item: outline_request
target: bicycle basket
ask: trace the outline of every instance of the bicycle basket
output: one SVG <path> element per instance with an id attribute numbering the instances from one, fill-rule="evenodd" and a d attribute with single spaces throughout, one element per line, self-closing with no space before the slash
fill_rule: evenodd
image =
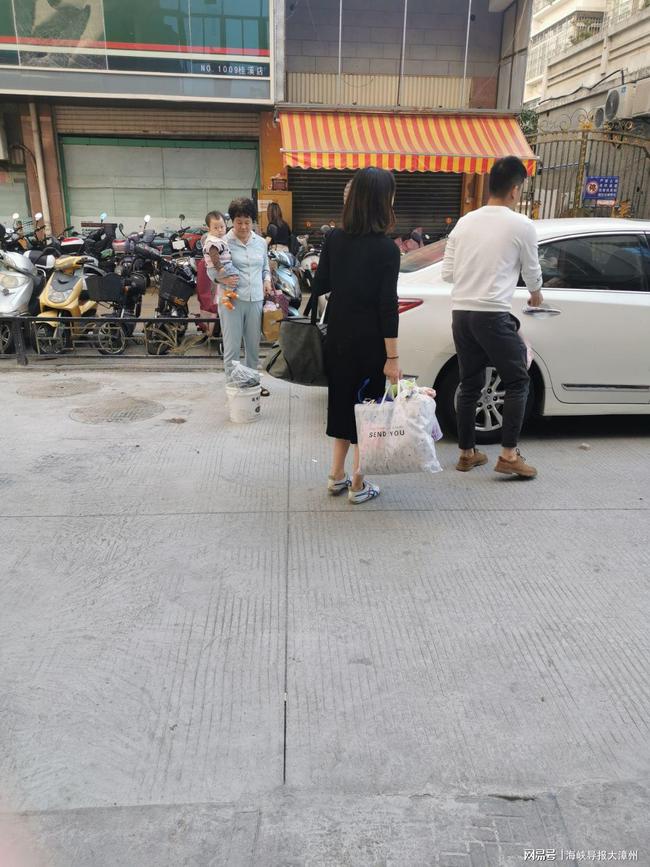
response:
<path id="1" fill-rule="evenodd" d="M 177 275 L 164 270 L 161 274 L 160 282 L 159 297 L 168 300 L 179 299 L 183 301 L 188 301 L 195 292 L 195 287 L 194 282 L 188 282 Z"/>
<path id="2" fill-rule="evenodd" d="M 124 295 L 123 290 L 122 281 L 118 275 L 114 273 L 108 273 L 104 275 L 90 274 L 85 277 L 86 290 L 91 301 L 99 302 L 117 303 L 123 300 Z"/>

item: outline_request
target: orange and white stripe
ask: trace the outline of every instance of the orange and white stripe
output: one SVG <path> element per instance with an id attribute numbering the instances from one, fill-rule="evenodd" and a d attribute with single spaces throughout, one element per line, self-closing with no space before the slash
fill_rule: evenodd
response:
<path id="1" fill-rule="evenodd" d="M 509 155 L 519 156 L 525 164 L 529 174 L 535 174 L 535 158 L 515 117 L 507 115 L 419 115 L 316 112 L 282 112 L 280 116 L 284 162 L 287 166 L 306 169 L 356 169 L 372 166 L 398 171 L 423 172 L 488 173 L 496 159 Z"/>

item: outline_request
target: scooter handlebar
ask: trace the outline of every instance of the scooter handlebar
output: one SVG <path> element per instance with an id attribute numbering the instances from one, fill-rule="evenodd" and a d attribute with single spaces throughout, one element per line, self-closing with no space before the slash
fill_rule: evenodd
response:
<path id="1" fill-rule="evenodd" d="M 164 258 L 158 250 L 147 244 L 143 243 L 137 243 L 134 248 L 136 253 L 146 258 L 159 262 Z"/>

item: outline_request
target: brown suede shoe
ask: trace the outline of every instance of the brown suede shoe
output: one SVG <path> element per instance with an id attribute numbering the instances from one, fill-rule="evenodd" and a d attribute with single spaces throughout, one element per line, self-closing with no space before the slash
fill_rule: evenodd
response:
<path id="1" fill-rule="evenodd" d="M 487 455 L 474 449 L 474 453 L 471 457 L 461 455 L 455 468 L 459 471 L 464 472 L 470 471 L 476 467 L 481 466 L 487 463 L 488 459 Z"/>
<path id="2" fill-rule="evenodd" d="M 537 474 L 537 469 L 527 464 L 517 448 L 517 456 L 515 460 L 507 460 L 500 456 L 495 466 L 495 472 L 506 474 L 516 475 L 525 478 L 534 478 Z"/>

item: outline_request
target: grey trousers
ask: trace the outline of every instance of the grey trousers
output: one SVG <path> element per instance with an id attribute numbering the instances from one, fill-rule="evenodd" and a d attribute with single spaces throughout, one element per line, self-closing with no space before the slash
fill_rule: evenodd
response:
<path id="1" fill-rule="evenodd" d="M 238 299 L 234 303 L 234 310 L 229 310 L 220 304 L 220 315 L 223 340 L 225 373 L 227 381 L 231 378 L 233 365 L 240 360 L 241 343 L 243 339 L 245 354 L 244 364 L 255 371 L 258 365 L 263 301 L 255 302 L 243 301 Z"/>

